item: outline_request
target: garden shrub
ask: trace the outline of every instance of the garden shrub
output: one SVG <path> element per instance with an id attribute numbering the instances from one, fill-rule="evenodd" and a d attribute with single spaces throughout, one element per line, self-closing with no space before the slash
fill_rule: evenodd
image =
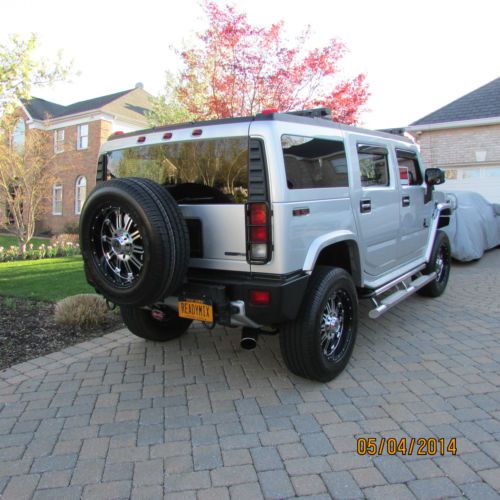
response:
<path id="1" fill-rule="evenodd" d="M 6 262 L 18 260 L 31 260 L 56 257 L 66 257 L 81 254 L 79 243 L 74 243 L 70 241 L 61 241 L 48 245 L 42 244 L 36 247 L 32 244 L 26 245 L 24 249 L 21 249 L 17 246 L 12 245 L 7 248 L 7 247 L 0 246 L 0 262 Z"/>
<path id="2" fill-rule="evenodd" d="M 70 233 L 61 233 L 61 234 L 54 236 L 51 237 L 50 242 L 51 245 L 62 246 L 66 245 L 67 243 L 71 243 L 75 245 L 79 243 L 79 236 L 78 234 Z"/>
<path id="3" fill-rule="evenodd" d="M 79 294 L 71 296 L 65 298 L 56 303 L 54 316 L 56 323 L 71 326 L 90 327 L 101 326 L 105 325 L 109 317 L 110 312 L 104 298 L 95 294 Z"/>

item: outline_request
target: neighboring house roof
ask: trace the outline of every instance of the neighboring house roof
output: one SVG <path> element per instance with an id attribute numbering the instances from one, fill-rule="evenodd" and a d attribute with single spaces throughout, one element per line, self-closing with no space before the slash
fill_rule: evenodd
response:
<path id="1" fill-rule="evenodd" d="M 422 118 L 412 123 L 409 127 L 414 127 L 420 125 L 427 125 L 459 121 L 474 120 L 478 120 L 488 118 L 500 117 L 500 77 L 446 105 Z"/>
<path id="2" fill-rule="evenodd" d="M 28 101 L 23 101 L 23 104 L 31 117 L 37 120 L 44 120 L 48 116 L 56 116 L 63 111 L 65 107 L 61 105 L 48 101 L 38 98 L 34 97 Z"/>
<path id="3" fill-rule="evenodd" d="M 36 120 L 41 120 L 66 117 L 72 115 L 84 113 L 98 110 L 108 112 L 119 116 L 123 118 L 142 122 L 146 122 L 145 114 L 151 107 L 149 100 L 152 95 L 140 88 L 135 88 L 83 101 L 78 102 L 65 106 L 34 97 L 22 103 L 31 117 Z"/>

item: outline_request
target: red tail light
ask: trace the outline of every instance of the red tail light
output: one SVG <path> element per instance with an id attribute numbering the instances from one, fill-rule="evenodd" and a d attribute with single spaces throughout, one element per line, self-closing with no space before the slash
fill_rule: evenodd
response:
<path id="1" fill-rule="evenodd" d="M 267 108 L 269 109 L 265 109 L 260 112 L 264 115 L 268 115 L 270 114 L 277 113 L 280 111 L 276 108 Z"/>
<path id="2" fill-rule="evenodd" d="M 251 237 L 251 241 L 254 243 L 267 243 L 267 228 L 263 226 L 264 227 L 251 227 L 250 229 Z"/>
<path id="3" fill-rule="evenodd" d="M 262 203 L 254 203 L 250 205 L 250 225 L 267 225 L 267 208 L 266 204 Z"/>
<path id="4" fill-rule="evenodd" d="M 265 290 L 251 290 L 250 293 L 250 303 L 254 305 L 269 305 L 271 301 L 271 299 L 270 292 Z"/>
<path id="5" fill-rule="evenodd" d="M 263 264 L 270 260 L 272 247 L 271 242 L 271 234 L 270 209 L 266 203 L 247 203 L 247 260 L 252 263 Z"/>

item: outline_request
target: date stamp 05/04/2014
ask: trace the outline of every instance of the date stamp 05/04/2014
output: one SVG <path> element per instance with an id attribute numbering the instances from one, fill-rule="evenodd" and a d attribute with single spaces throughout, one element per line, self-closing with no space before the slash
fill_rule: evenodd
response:
<path id="1" fill-rule="evenodd" d="M 383 437 L 379 438 L 357 438 L 357 453 L 360 455 L 381 455 L 385 452 L 389 455 L 394 455 L 398 454 L 405 455 L 414 455 L 431 456 L 448 454 L 457 455 L 457 447 L 456 438 L 451 438 L 447 439 L 441 438 L 386 438 Z"/>

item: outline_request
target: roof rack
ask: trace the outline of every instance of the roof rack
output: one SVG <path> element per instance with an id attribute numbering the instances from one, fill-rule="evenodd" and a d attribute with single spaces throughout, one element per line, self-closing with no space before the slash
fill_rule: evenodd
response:
<path id="1" fill-rule="evenodd" d="M 312 118 L 321 118 L 331 120 L 332 112 L 331 108 L 324 107 L 317 108 L 295 111 L 287 111 L 286 114 L 301 116 Z"/>

